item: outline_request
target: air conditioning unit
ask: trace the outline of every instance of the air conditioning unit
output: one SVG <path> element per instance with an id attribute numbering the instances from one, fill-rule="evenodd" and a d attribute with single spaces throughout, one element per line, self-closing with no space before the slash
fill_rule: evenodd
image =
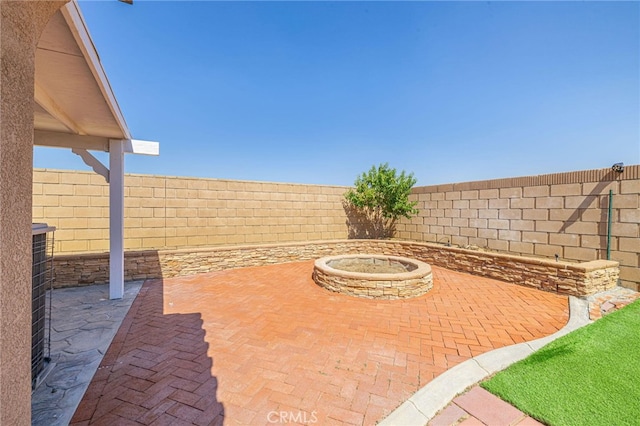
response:
<path id="1" fill-rule="evenodd" d="M 32 224 L 32 334 L 31 367 L 32 389 L 37 388 L 39 377 L 50 360 L 50 348 L 51 306 L 50 293 L 47 301 L 47 290 L 52 290 L 53 278 L 53 259 L 54 235 L 55 227 L 51 227 L 46 224 Z"/>

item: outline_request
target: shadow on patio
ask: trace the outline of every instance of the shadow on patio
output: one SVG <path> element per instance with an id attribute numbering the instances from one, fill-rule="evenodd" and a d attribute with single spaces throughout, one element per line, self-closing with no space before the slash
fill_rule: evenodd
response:
<path id="1" fill-rule="evenodd" d="M 209 346 L 205 340 L 205 331 L 200 313 L 167 313 L 168 303 L 164 301 L 164 281 L 160 279 L 146 281 L 121 325 L 72 419 L 71 424 L 126 424 L 138 422 L 145 424 L 156 422 L 164 424 L 182 423 L 199 424 L 223 424 L 224 407 L 217 399 L 218 380 L 212 374 L 212 359 L 208 356 Z"/>

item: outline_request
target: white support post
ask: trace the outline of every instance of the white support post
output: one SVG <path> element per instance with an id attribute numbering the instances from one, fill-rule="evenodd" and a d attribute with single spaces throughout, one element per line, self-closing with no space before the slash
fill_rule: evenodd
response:
<path id="1" fill-rule="evenodd" d="M 109 147 L 110 156 L 109 158 L 110 170 L 109 174 L 110 218 L 110 258 L 109 289 L 110 299 L 121 299 L 124 294 L 124 141 L 120 140 L 110 140 Z"/>

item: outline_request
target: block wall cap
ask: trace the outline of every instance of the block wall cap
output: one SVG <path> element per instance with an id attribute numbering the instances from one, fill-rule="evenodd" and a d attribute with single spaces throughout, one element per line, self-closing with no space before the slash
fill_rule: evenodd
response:
<path id="1" fill-rule="evenodd" d="M 615 268 L 619 267 L 619 262 L 615 261 L 607 260 L 592 260 L 594 261 L 584 262 L 576 265 L 583 269 L 587 272 L 590 272 L 596 270 L 606 269 L 611 268 Z"/>

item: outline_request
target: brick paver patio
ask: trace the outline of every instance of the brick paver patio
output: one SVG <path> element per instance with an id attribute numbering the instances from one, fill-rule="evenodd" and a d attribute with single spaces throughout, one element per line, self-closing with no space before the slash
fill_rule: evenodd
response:
<path id="1" fill-rule="evenodd" d="M 489 350 L 545 336 L 559 330 L 568 320 L 568 298 L 493 280 L 433 267 L 434 287 L 428 294 L 411 300 L 375 301 L 331 293 L 315 285 L 311 278 L 313 263 L 309 261 L 226 271 L 146 282 L 117 334 L 72 420 L 76 424 L 257 424 L 298 423 L 371 425 L 380 420 L 432 379 L 452 366 Z"/>

